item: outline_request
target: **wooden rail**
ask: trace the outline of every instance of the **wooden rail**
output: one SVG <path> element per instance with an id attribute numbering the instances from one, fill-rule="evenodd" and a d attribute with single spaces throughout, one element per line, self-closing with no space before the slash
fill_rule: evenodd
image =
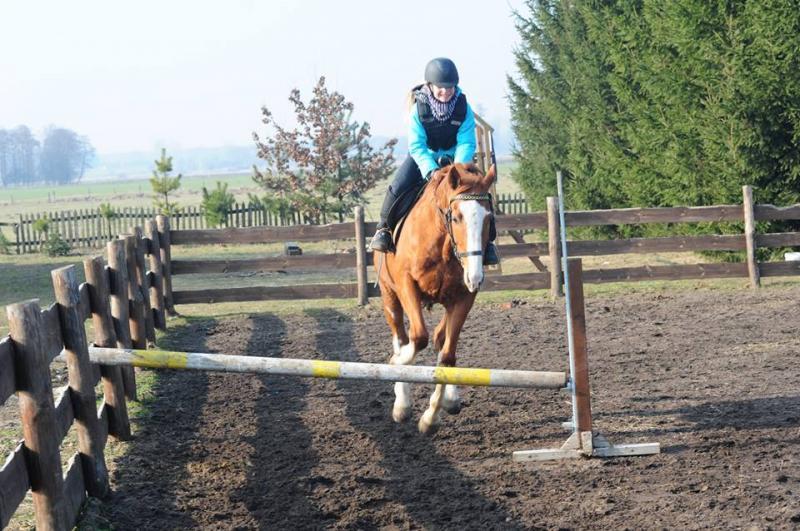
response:
<path id="1" fill-rule="evenodd" d="M 792 276 L 797 268 L 789 266 L 777 268 L 757 263 L 755 257 L 756 248 L 800 246 L 800 233 L 757 234 L 754 220 L 800 219 L 800 205 L 777 207 L 770 205 L 752 205 L 750 187 L 743 187 L 743 205 L 642 208 L 565 212 L 567 226 L 591 226 L 626 224 L 708 222 L 746 222 L 747 230 L 741 234 L 678 236 L 608 240 L 575 240 L 568 242 L 570 256 L 591 256 L 709 251 L 746 251 L 747 267 L 736 264 L 703 264 L 592 270 L 585 271 L 586 282 L 627 282 L 643 280 L 750 277 L 752 285 L 757 286 L 760 272 L 765 266 L 771 271 L 783 271 Z M 367 286 L 366 266 L 372 265 L 372 255 L 366 252 L 365 236 L 374 231 L 374 225 L 358 220 L 355 228 L 349 223 L 318 226 L 256 227 L 244 229 L 169 231 L 172 244 L 245 243 L 269 243 L 354 238 L 356 253 L 345 253 L 291 256 L 275 256 L 229 260 L 170 260 L 171 274 L 165 275 L 165 282 L 169 282 L 172 274 L 221 274 L 250 271 L 276 271 L 299 272 L 306 270 L 355 269 L 358 277 L 355 284 L 313 284 L 296 286 L 223 288 L 178 291 L 173 295 L 177 304 L 276 300 L 357 297 L 360 304 L 367 304 L 364 294 L 374 295 L 378 290 Z M 548 197 L 548 211 L 505 215 L 497 217 L 497 229 L 515 235 L 516 244 L 498 246 L 502 258 L 529 257 L 543 274 L 489 275 L 483 290 L 520 289 L 550 289 L 553 296 L 561 295 L 560 246 L 558 240 L 559 224 L 556 200 Z M 548 242 L 525 243 L 522 237 L 523 231 L 547 230 Z M 548 269 L 539 260 L 540 256 L 549 256 Z"/>

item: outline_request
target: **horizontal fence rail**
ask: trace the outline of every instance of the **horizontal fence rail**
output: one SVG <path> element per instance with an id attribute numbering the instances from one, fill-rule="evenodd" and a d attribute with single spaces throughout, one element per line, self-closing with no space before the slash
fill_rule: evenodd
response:
<path id="1" fill-rule="evenodd" d="M 675 252 L 726 251 L 746 251 L 748 263 L 708 263 L 662 266 L 646 266 L 585 270 L 585 282 L 591 283 L 720 278 L 750 278 L 755 283 L 753 271 L 763 271 L 763 276 L 796 275 L 799 269 L 793 264 L 755 262 L 755 249 L 800 246 L 800 232 L 756 234 L 752 222 L 744 234 L 721 234 L 604 240 L 573 240 L 568 242 L 571 257 Z M 367 266 L 373 265 L 371 254 L 366 252 L 366 241 L 355 241 L 355 253 L 316 254 L 295 256 L 275 256 L 228 260 L 173 260 L 172 273 L 177 275 L 283 271 L 300 273 L 307 270 L 356 270 L 360 275 L 357 283 L 315 284 L 179 290 L 173 294 L 177 304 L 358 297 L 365 305 L 367 297 L 379 295 L 378 287 L 367 285 Z M 508 275 L 488 275 L 482 287 L 483 291 L 550 289 L 554 296 L 561 292 L 560 267 L 559 245 L 553 235 L 559 233 L 556 201 L 548 201 L 548 212 L 529 212 L 522 205 L 524 197 L 499 197 L 507 213 L 498 214 L 496 221 L 498 232 L 510 234 L 517 243 L 499 245 L 499 253 L 504 259 L 528 257 L 540 272 Z M 800 219 L 800 205 L 781 207 L 770 205 L 754 205 L 746 200 L 744 205 L 638 208 L 585 211 L 567 211 L 564 216 L 569 227 L 661 223 L 744 222 L 749 212 L 753 220 Z M 199 230 L 174 230 L 170 232 L 172 244 L 275 243 L 353 239 L 355 234 L 370 235 L 376 224 L 356 221 L 356 228 L 350 223 L 311 226 L 234 228 Z M 541 230 L 548 235 L 548 242 L 525 242 L 523 234 Z M 545 266 L 538 258 L 549 257 L 549 266 Z"/>

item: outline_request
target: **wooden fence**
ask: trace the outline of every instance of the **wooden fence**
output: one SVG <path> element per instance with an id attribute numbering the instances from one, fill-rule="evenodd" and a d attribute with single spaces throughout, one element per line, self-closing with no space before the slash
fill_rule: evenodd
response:
<path id="1" fill-rule="evenodd" d="M 57 233 L 73 248 L 101 248 L 107 240 L 122 232 L 132 224 L 143 224 L 146 219 L 152 218 L 159 213 L 153 208 L 142 208 L 127 207 L 115 209 L 115 216 L 110 219 L 103 218 L 98 209 L 88 209 L 57 211 L 20 215 L 16 223 L 0 223 L 0 227 L 9 226 L 9 232 L 15 237 L 10 242 L 17 254 L 34 253 L 40 251 L 47 235 L 34 229 L 34 225 L 38 219 L 46 219 L 50 221 L 49 232 Z M 227 215 L 225 226 L 239 228 L 259 226 L 291 226 L 303 224 L 302 216 L 294 210 L 281 215 L 267 211 L 261 205 L 250 203 L 235 203 Z M 203 209 L 199 206 L 186 206 L 171 218 L 174 229 L 209 229 Z M 522 194 L 500 194 L 497 206 L 508 213 L 528 213 L 528 206 Z"/>
<path id="2" fill-rule="evenodd" d="M 30 489 L 32 493 L 37 529 L 72 529 L 85 496 L 105 497 L 109 490 L 109 480 L 103 451 L 109 435 L 123 441 L 131 436 L 126 400 L 136 400 L 136 387 L 133 369 L 90 364 L 84 321 L 92 318 L 94 345 L 118 348 L 146 348 L 155 341 L 155 329 L 166 329 L 166 313 L 170 308 L 169 285 L 164 273 L 168 270 L 169 219 L 160 216 L 130 230 L 131 234 L 107 243 L 108 263 L 101 257 L 87 258 L 83 263 L 86 281 L 78 286 L 74 265 L 52 271 L 56 303 L 43 310 L 35 300 L 7 306 L 10 334 L 0 341 L 0 406 L 15 392 L 18 398 L 24 438 L 9 455 L 0 471 L 0 526 L 6 526 Z M 69 385 L 54 398 L 51 383 L 50 363 L 62 352 L 68 366 Z M 70 458 L 66 470 L 62 469 L 59 447 L 74 422 L 80 451 Z M 103 403 L 97 408 L 94 388 L 100 380 L 103 386 Z"/>
<path id="3" fill-rule="evenodd" d="M 753 205 L 751 188 L 747 185 L 743 190 L 743 205 L 623 209 L 564 212 L 567 227 L 657 223 L 745 222 L 744 234 L 570 241 L 568 251 L 571 256 L 590 256 L 719 250 L 746 251 L 747 261 L 742 263 L 705 263 L 686 265 L 650 266 L 586 270 L 583 281 L 593 283 L 712 278 L 750 278 L 752 285 L 757 287 L 760 277 L 799 275 L 800 262 L 756 262 L 756 249 L 800 246 L 800 233 L 755 234 L 755 221 L 800 219 L 800 205 L 777 207 L 770 205 Z M 171 273 L 175 275 L 262 271 L 300 271 L 312 269 L 356 269 L 357 283 L 315 284 L 270 287 L 220 288 L 174 291 L 174 304 L 291 299 L 356 298 L 364 305 L 368 297 L 379 295 L 379 289 L 367 283 L 367 270 L 372 258 L 367 252 L 365 236 L 375 231 L 375 224 L 363 221 L 363 210 L 357 209 L 355 222 L 316 226 L 235 228 L 203 230 L 171 230 L 170 237 L 172 245 L 238 243 L 236 244 L 315 241 L 355 238 L 355 253 L 342 253 L 229 260 L 184 260 L 178 257 L 170 262 Z M 546 255 L 550 265 L 546 270 L 529 273 L 487 276 L 482 289 L 488 291 L 550 289 L 553 296 L 560 295 L 561 279 L 558 211 L 555 197 L 547 200 L 548 211 L 497 216 L 497 229 L 515 236 L 518 243 L 498 246 L 503 258 L 526 257 L 534 260 Z M 526 243 L 518 234 L 532 230 L 545 231 L 548 236 L 548 242 Z"/>

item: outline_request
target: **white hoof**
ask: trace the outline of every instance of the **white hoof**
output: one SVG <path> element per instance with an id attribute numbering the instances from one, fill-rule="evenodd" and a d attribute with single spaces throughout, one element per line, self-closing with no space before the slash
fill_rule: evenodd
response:
<path id="1" fill-rule="evenodd" d="M 442 405 L 443 409 L 450 414 L 458 414 L 461 410 L 461 402 L 457 386 L 453 385 L 447 385 L 445 388 Z"/>
<path id="2" fill-rule="evenodd" d="M 448 413 L 454 415 L 460 413 L 462 407 L 460 400 L 450 401 L 445 400 L 442 405 L 442 408 Z"/>
<path id="3" fill-rule="evenodd" d="M 407 407 L 395 405 L 392 412 L 392 416 L 393 420 L 397 423 L 404 423 L 410 418 L 411 414 L 411 408 Z"/>
<path id="4" fill-rule="evenodd" d="M 439 420 L 438 415 L 434 415 L 432 411 L 428 408 L 422 416 L 419 421 L 418 426 L 420 433 L 428 435 L 435 433 L 439 426 Z"/>

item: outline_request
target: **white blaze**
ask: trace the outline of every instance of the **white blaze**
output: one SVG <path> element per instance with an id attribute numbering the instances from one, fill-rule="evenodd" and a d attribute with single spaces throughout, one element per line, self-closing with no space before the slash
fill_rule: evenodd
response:
<path id="1" fill-rule="evenodd" d="M 466 225 L 467 239 L 465 252 L 483 251 L 482 238 L 483 226 L 485 218 L 490 212 L 477 201 L 469 200 L 460 202 L 459 207 L 463 217 L 463 221 Z M 483 266 L 483 255 L 467 256 L 464 274 L 464 281 L 470 292 L 474 292 L 479 289 L 484 279 Z"/>

